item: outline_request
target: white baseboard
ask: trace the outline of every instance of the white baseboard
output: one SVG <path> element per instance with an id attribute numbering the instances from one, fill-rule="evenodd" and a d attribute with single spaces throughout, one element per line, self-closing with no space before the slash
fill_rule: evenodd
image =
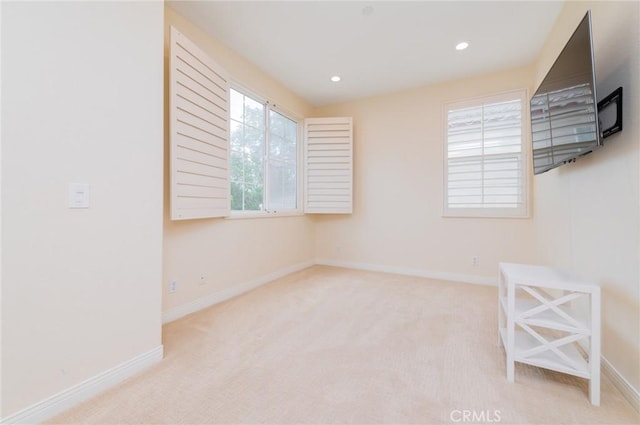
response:
<path id="1" fill-rule="evenodd" d="M 0 419 L 0 424 L 34 424 L 39 423 L 56 415 L 110 388 L 130 377 L 161 361 L 163 357 L 163 346 L 161 345 L 154 349 L 133 358 L 46 399 L 4 418 Z"/>
<path id="2" fill-rule="evenodd" d="M 379 265 L 375 264 L 354 262 L 334 260 L 319 258 L 315 260 L 315 264 L 355 269 L 390 273 L 434 279 L 460 282 L 484 285 L 493 286 L 498 286 L 498 278 L 477 276 L 473 275 L 416 269 L 398 266 Z"/>
<path id="3" fill-rule="evenodd" d="M 189 314 L 194 313 L 203 309 L 222 302 L 249 291 L 279 278 L 315 265 L 313 261 L 308 261 L 284 268 L 252 280 L 238 284 L 230 288 L 209 295 L 188 303 L 169 309 L 162 314 L 162 323 L 165 324 L 176 320 Z"/>
<path id="4" fill-rule="evenodd" d="M 609 361 L 603 356 L 601 358 L 601 364 L 602 372 L 611 380 L 613 384 L 629 402 L 636 411 L 640 413 L 640 392 L 631 385 Z"/>
<path id="5" fill-rule="evenodd" d="M 239 284 L 225 290 L 211 294 L 188 303 L 166 310 L 162 316 L 162 323 L 165 324 L 242 294 L 279 278 L 314 265 L 323 265 L 356 269 L 391 273 L 436 279 L 493 286 L 497 286 L 497 278 L 493 278 L 470 275 L 431 271 L 401 267 L 352 262 L 339 261 L 327 259 L 315 259 L 315 261 L 308 261 L 284 268 L 250 281 Z"/>
<path id="6" fill-rule="evenodd" d="M 31 424 L 38 423 L 54 416 L 96 395 L 153 365 L 161 361 L 163 357 L 163 347 L 159 346 L 152 350 L 114 367 L 72 387 L 9 416 L 0 419 L 0 424 Z M 315 264 L 405 275 L 493 286 L 497 286 L 497 279 L 478 276 L 383 265 L 333 260 L 321 258 L 288 267 L 181 306 L 176 307 L 163 313 L 163 323 L 167 323 L 182 317 L 249 291 L 281 277 L 309 267 Z M 606 358 L 602 357 L 602 370 L 636 410 L 640 412 L 640 394 L 617 370 Z"/>

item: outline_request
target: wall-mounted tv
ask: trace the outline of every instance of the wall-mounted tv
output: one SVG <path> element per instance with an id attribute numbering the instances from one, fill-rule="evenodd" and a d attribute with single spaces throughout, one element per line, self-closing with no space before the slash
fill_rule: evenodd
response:
<path id="1" fill-rule="evenodd" d="M 577 157 L 587 154 L 603 144 L 598 119 L 593 48 L 590 11 L 588 11 L 541 83 L 530 102 L 534 174 L 540 174 L 565 163 L 574 161 Z"/>

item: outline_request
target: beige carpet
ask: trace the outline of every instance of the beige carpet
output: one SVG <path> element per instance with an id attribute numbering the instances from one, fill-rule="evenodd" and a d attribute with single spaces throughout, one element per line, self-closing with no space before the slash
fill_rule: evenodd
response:
<path id="1" fill-rule="evenodd" d="M 435 424 L 446 423 L 561 424 L 598 424 L 640 423 L 640 417 L 604 376 L 601 407 L 593 407 L 588 401 L 586 380 L 522 365 L 516 367 L 516 382 L 510 385 L 505 378 L 504 352 L 496 344 L 496 288 L 318 266 L 285 277 L 244 295 L 165 326 L 163 337 L 166 357 L 159 365 L 94 399 L 52 419 L 49 423 L 118 424 L 211 424 L 215 423 L 324 424 Z"/>

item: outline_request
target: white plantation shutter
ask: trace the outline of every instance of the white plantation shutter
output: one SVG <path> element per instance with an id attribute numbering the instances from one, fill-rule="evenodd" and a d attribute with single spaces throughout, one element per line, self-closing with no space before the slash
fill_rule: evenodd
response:
<path id="1" fill-rule="evenodd" d="M 172 220 L 178 220 L 228 216 L 230 209 L 230 195 L 228 161 L 229 153 L 229 84 L 224 70 L 193 43 L 172 26 L 171 31 L 170 58 L 170 126 L 171 216 Z"/>
<path id="2" fill-rule="evenodd" d="M 348 214 L 352 213 L 353 181 L 353 140 L 352 117 L 336 117 L 334 118 L 310 118 L 305 120 L 305 205 L 304 209 L 305 213 L 325 213 Z"/>
<path id="3" fill-rule="evenodd" d="M 528 169 L 526 161 L 524 119 L 526 113 L 525 104 L 525 91 L 497 97 L 485 98 L 478 101 L 452 104 L 447 105 L 446 114 L 445 215 L 454 216 L 495 216 L 502 217 L 527 215 L 527 181 Z"/>

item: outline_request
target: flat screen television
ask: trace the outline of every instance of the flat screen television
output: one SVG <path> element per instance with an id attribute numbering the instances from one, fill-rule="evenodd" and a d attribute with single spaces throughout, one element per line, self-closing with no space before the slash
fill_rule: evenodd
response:
<path id="1" fill-rule="evenodd" d="M 591 22 L 591 15 L 588 11 L 557 58 L 530 101 L 530 105 L 534 174 L 540 174 L 566 163 L 574 161 L 578 157 L 591 152 L 602 145 L 602 137 L 599 129 Z"/>

